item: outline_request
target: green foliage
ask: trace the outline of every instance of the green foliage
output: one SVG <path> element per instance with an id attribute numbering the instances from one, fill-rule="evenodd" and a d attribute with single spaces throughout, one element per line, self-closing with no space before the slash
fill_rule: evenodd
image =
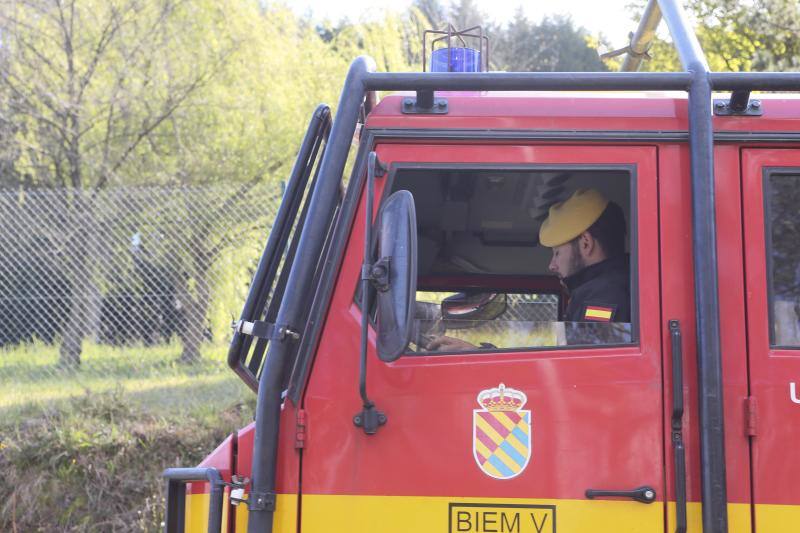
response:
<path id="1" fill-rule="evenodd" d="M 367 53 L 375 58 L 380 71 L 407 71 L 421 68 L 421 31 L 451 21 L 458 29 L 487 22 L 474 0 L 463 0 L 445 5 L 438 0 L 418 0 L 403 16 L 389 15 L 378 21 L 326 23 L 314 28 L 284 7 L 251 0 L 89 0 L 55 3 L 43 0 L 1 1 L 7 6 L 0 15 L 0 28 L 5 42 L 0 61 L 0 102 L 6 110 L 0 121 L 0 174 L 6 185 L 100 187 L 110 184 L 174 184 L 243 183 L 278 180 L 287 174 L 310 113 L 319 101 L 335 104 L 346 67 L 355 56 Z M 519 12 L 508 28 L 491 27 L 497 67 L 512 70 L 600 70 L 604 67 L 588 44 L 589 35 L 566 18 L 556 17 L 532 25 Z"/>
<path id="2" fill-rule="evenodd" d="M 24 0 L 0 11 L 0 32 L 8 44 L 0 61 L 1 103 L 8 102 L 13 128 L 0 123 L 0 166 L 6 186 L 61 186 L 97 190 L 112 185 L 206 185 L 236 183 L 238 188 L 207 213 L 203 224 L 185 228 L 180 237 L 186 252 L 171 258 L 168 266 L 188 318 L 182 360 L 196 362 L 200 349 L 189 341 L 201 338 L 211 314 L 209 300 L 213 289 L 209 275 L 224 249 L 219 246 L 229 232 L 250 228 L 220 228 L 215 224 L 217 211 L 245 209 L 251 190 L 263 182 L 275 184 L 288 175 L 311 112 L 319 101 L 335 102 L 350 56 L 345 59 L 285 7 L 264 8 L 257 0 L 113 0 L 90 0 L 55 3 L 43 0 Z M 80 365 L 80 343 L 85 334 L 81 321 L 88 312 L 79 299 L 72 299 L 73 305 L 62 313 L 67 320 L 62 348 L 64 364 Z M 397 23 L 379 27 L 366 27 L 369 47 L 377 46 L 384 33 L 394 39 L 384 43 L 384 67 L 404 69 Z M 75 251 L 71 272 L 93 272 L 88 282 L 100 290 L 103 283 L 87 258 L 96 254 L 89 236 L 75 233 L 65 247 Z M 84 207 L 70 202 L 68 212 L 83 216 Z M 176 212 L 192 210 L 193 205 L 178 206 Z"/>
<path id="3" fill-rule="evenodd" d="M 458 2 L 452 2 L 449 16 L 449 22 L 454 25 L 457 29 L 464 29 L 479 25 L 486 25 L 487 16 L 479 9 L 474 0 L 458 0 Z"/>
<path id="4" fill-rule="evenodd" d="M 448 21 L 448 13 L 446 9 L 439 0 L 415 0 L 413 3 L 413 7 L 419 11 L 425 18 L 426 23 L 426 28 L 431 29 L 441 29 Z"/>
<path id="5" fill-rule="evenodd" d="M 571 18 L 564 16 L 544 17 L 540 23 L 533 23 L 526 18 L 521 7 L 517 9 L 512 20 L 506 25 L 487 24 L 488 17 L 477 6 L 473 0 L 463 0 L 451 3 L 449 9 L 437 0 L 416 0 L 413 5 L 422 14 L 422 20 L 428 22 L 428 28 L 444 29 L 448 22 L 460 30 L 481 24 L 485 33 L 490 36 L 491 58 L 490 69 L 506 71 L 601 71 L 608 70 L 596 51 L 600 42 L 599 36 L 592 36 L 585 28 L 575 26 Z"/>
<path id="6" fill-rule="evenodd" d="M 90 344 L 85 347 L 81 373 L 68 373 L 57 368 L 58 349 L 36 342 L 0 352 L 0 495 L 0 531 L 159 531 L 164 511 L 162 470 L 170 466 L 195 466 L 230 433 L 251 422 L 255 397 L 226 366 L 224 345 L 207 346 L 201 363 L 189 366 L 176 363 L 181 347 L 176 344 L 149 347 L 137 346 L 114 348 Z"/>
<path id="7" fill-rule="evenodd" d="M 496 35 L 492 61 L 498 69 L 509 71 L 601 71 L 608 70 L 597 54 L 596 43 L 585 29 L 576 27 L 570 18 L 564 16 L 546 17 L 538 24 L 529 22 L 520 8 L 514 18 L 504 30 L 492 32 Z"/>
<path id="8" fill-rule="evenodd" d="M 404 17 L 390 14 L 376 21 L 353 23 L 346 20 L 334 25 L 326 22 L 316 28 L 318 35 L 329 44 L 330 49 L 340 63 L 343 73 L 354 58 L 361 55 L 368 55 L 375 59 L 378 71 L 404 72 L 419 69 L 421 65 L 421 54 L 422 32 L 427 25 L 426 15 L 417 9 L 411 8 Z"/>
<path id="9" fill-rule="evenodd" d="M 795 0 L 695 0 L 684 4 L 687 11 L 694 22 L 698 38 L 707 58 L 710 68 L 715 71 L 800 71 L 800 4 Z M 657 39 L 651 50 L 652 60 L 643 62 L 642 69 L 652 71 L 673 71 L 682 70 L 677 54 L 671 43 Z M 640 14 L 646 2 L 640 1 L 631 8 Z"/>
<path id="10" fill-rule="evenodd" d="M 4 418 L 0 427 L 0 520 L 1 531 L 159 531 L 164 509 L 162 471 L 169 466 L 197 464 L 231 432 L 246 424 L 252 410 L 252 405 L 237 404 L 223 410 L 188 410 L 174 417 L 156 417 L 132 405 L 121 389 L 103 394 L 86 394 L 56 408 L 32 408 L 14 418 Z"/>
<path id="11" fill-rule="evenodd" d="M 0 15 L 0 30 L 9 44 L 4 58 L 0 58 L 0 73 L 9 92 L 2 95 L 18 128 L 0 138 L 0 147 L 21 153 L 14 163 L 18 183 L 46 186 L 102 187 L 108 184 L 243 182 L 274 178 L 287 172 L 311 111 L 319 101 L 336 101 L 337 88 L 347 66 L 319 37 L 284 7 L 263 9 L 257 0 L 240 1 L 136 0 L 90 0 L 57 4 L 41 0 L 17 1 Z"/>

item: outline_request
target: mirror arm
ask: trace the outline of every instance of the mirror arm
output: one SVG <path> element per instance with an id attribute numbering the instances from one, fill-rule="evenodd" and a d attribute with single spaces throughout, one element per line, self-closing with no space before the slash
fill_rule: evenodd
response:
<path id="1" fill-rule="evenodd" d="M 367 435 L 375 434 L 380 426 L 385 424 L 387 420 L 385 414 L 378 410 L 367 394 L 367 360 L 369 313 L 370 296 L 373 291 L 373 283 L 384 277 L 388 279 L 388 265 L 378 262 L 373 265 L 372 260 L 372 240 L 374 181 L 376 176 L 384 176 L 385 168 L 379 161 L 376 154 L 373 150 L 368 157 L 364 256 L 361 279 L 361 322 L 360 373 L 359 386 L 363 409 L 353 417 L 353 421 L 356 426 L 362 428 Z M 381 272 L 385 272 L 385 276 L 381 276 Z"/>
<path id="2" fill-rule="evenodd" d="M 369 268 L 366 274 L 371 285 L 379 291 L 384 292 L 389 289 L 389 276 L 391 261 L 391 257 L 382 257 Z M 362 272 L 362 280 L 364 275 Z"/>

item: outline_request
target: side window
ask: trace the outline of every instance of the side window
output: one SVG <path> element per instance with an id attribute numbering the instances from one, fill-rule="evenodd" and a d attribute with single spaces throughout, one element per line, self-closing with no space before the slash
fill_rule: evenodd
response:
<path id="1" fill-rule="evenodd" d="M 800 200 L 800 171 L 788 172 L 772 170 L 767 172 L 765 178 L 766 236 L 770 302 L 771 342 L 772 346 L 800 347 L 800 245 L 800 212 L 797 207 Z"/>
<path id="2" fill-rule="evenodd" d="M 390 190 L 409 190 L 415 198 L 418 228 L 418 288 L 412 349 L 419 353 L 485 351 L 636 343 L 635 302 L 636 288 L 631 273 L 636 263 L 630 221 L 635 216 L 633 171 L 629 168 L 485 168 L 419 166 L 396 169 Z"/>
<path id="3" fill-rule="evenodd" d="M 412 332 L 412 343 L 422 351 L 440 336 L 450 335 L 484 349 L 492 349 L 501 346 L 550 346 L 563 344 L 563 333 L 556 326 L 559 314 L 559 298 L 558 294 L 509 292 L 501 289 L 476 291 L 467 289 L 459 292 L 418 291 L 415 326 Z"/>

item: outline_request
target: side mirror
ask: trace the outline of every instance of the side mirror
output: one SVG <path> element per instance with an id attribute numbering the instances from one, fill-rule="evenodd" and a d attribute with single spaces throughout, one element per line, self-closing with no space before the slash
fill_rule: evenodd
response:
<path id="1" fill-rule="evenodd" d="M 373 276 L 383 280 L 378 282 L 377 301 L 377 352 L 380 359 L 386 362 L 394 361 L 407 349 L 411 336 L 415 310 L 417 275 L 417 229 L 414 199 L 410 191 L 402 190 L 394 193 L 385 201 L 378 215 L 379 229 L 378 261 L 373 265 Z"/>

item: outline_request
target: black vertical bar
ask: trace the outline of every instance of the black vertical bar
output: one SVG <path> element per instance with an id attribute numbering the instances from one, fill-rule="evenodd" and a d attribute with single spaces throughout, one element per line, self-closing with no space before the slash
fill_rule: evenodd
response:
<path id="1" fill-rule="evenodd" d="M 682 350 L 682 337 L 678 320 L 670 320 L 669 325 L 671 341 L 672 359 L 672 386 L 673 406 L 671 420 L 672 430 L 682 430 L 682 419 L 684 410 L 683 393 L 683 373 Z"/>
<path id="2" fill-rule="evenodd" d="M 675 533 L 686 533 L 687 529 L 687 510 L 686 471 L 685 447 L 682 440 L 676 440 L 673 436 L 673 447 L 676 475 L 675 496 L 676 494 L 676 522 Z M 679 477 L 679 472 L 683 475 Z"/>
<path id="3" fill-rule="evenodd" d="M 368 333 L 369 309 L 371 286 L 369 279 L 369 270 L 372 266 L 372 241 L 373 207 L 374 185 L 376 169 L 378 162 L 376 153 L 372 151 L 368 155 L 367 171 L 368 175 L 367 180 L 365 228 L 364 255 L 362 269 L 361 292 L 361 327 L 360 360 L 360 378 L 359 389 L 364 409 L 370 409 L 373 405 L 367 394 L 367 382 L 366 377 L 367 367 Z"/>
<path id="4" fill-rule="evenodd" d="M 694 270 L 699 392 L 699 414 L 700 428 L 703 531 L 710 533 L 726 533 L 728 529 L 725 455 L 718 289 L 713 149 L 713 135 L 711 105 L 711 91 L 706 72 L 697 71 L 689 93 L 689 121 L 692 179 Z"/>
<path id="5" fill-rule="evenodd" d="M 673 450 L 675 473 L 676 523 L 675 533 L 685 533 L 687 528 L 687 510 L 685 450 L 682 429 L 682 422 L 684 410 L 683 391 L 682 337 L 678 320 L 669 320 L 669 326 L 671 341 L 672 357 L 673 405 L 671 421 L 671 438 Z"/>
<path id="6" fill-rule="evenodd" d="M 167 479 L 167 485 L 165 519 L 165 533 L 183 532 L 185 528 L 184 522 L 185 504 L 185 483 L 177 480 Z"/>
<path id="7" fill-rule="evenodd" d="M 313 192 L 309 209 L 309 217 L 302 231 L 296 258 L 292 265 L 285 294 L 298 294 L 310 285 L 327 237 L 330 217 L 338 202 L 341 179 L 348 155 L 361 107 L 365 97 L 364 76 L 375 69 L 374 61 L 363 56 L 352 62 L 344 85 L 327 146 L 321 162 L 319 182 Z M 275 506 L 265 502 L 274 501 L 282 386 L 291 351 L 291 340 L 274 341 L 270 344 L 259 384 L 253 453 L 251 492 L 248 501 L 249 510 L 248 533 L 272 533 Z M 284 298 L 276 322 L 290 326 L 303 316 L 305 302 L 294 298 Z"/>
<path id="8" fill-rule="evenodd" d="M 696 36 L 677 0 L 658 0 L 684 68 L 693 76 L 689 91 L 689 138 L 691 159 L 695 301 L 696 306 L 699 415 L 700 428 L 703 531 L 707 533 L 724 533 L 728 532 L 721 351 L 720 341 L 715 204 L 711 86 L 708 66 Z"/>
<path id="9" fill-rule="evenodd" d="M 287 265 L 280 271 L 276 282 L 271 278 L 265 285 L 264 298 L 261 302 L 262 308 L 266 300 L 270 287 L 272 287 L 272 297 L 263 315 L 263 321 L 275 324 L 280 305 L 285 293 L 285 288 L 288 278 L 290 267 L 294 260 L 302 231 L 308 211 L 310 195 L 309 193 L 297 218 L 297 207 L 293 208 L 292 219 L 297 219 L 291 241 L 287 247 L 285 241 L 281 248 L 282 253 L 277 257 L 278 262 L 284 256 L 283 264 Z M 257 392 L 258 386 L 259 372 L 269 340 L 258 338 L 247 368 L 255 382 L 253 389 Z M 308 173 L 311 171 L 317 156 L 317 150 L 323 142 L 327 142 L 327 135 L 330 124 L 330 115 L 328 115 L 325 126 L 317 140 L 317 147 L 307 163 Z M 319 168 L 318 166 L 308 190 L 313 192 L 318 181 Z M 242 347 L 242 361 L 243 363 L 250 348 L 248 343 Z M 303 191 L 298 191 L 296 198 L 298 205 L 303 199 L 304 184 Z M 287 240 L 292 228 L 291 223 L 287 228 L 286 233 Z M 259 318 L 256 316 L 246 320 L 253 320 Z M 299 294 L 292 297 L 300 298 Z M 296 330 L 302 334 L 302 330 Z"/>

